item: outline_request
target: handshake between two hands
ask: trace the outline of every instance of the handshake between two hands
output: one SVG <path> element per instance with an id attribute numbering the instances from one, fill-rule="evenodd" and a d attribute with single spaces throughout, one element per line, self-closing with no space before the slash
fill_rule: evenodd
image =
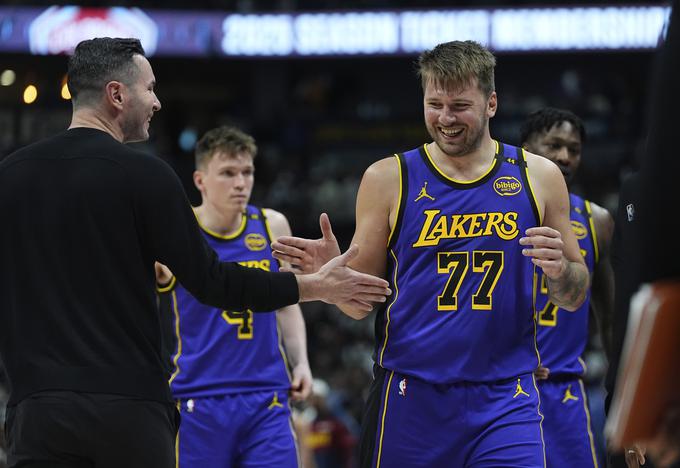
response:
<path id="1" fill-rule="evenodd" d="M 273 256 L 285 265 L 281 270 L 296 273 L 300 289 L 300 301 L 320 300 L 327 303 L 346 306 L 369 313 L 373 308 L 374 304 L 384 302 L 391 293 L 388 282 L 381 278 L 356 271 L 346 265 L 358 255 L 359 249 L 357 245 L 353 245 L 342 255 L 337 240 L 334 236 L 328 216 L 324 212 L 320 218 L 322 238 L 314 240 L 288 236 L 282 236 L 272 243 Z"/>

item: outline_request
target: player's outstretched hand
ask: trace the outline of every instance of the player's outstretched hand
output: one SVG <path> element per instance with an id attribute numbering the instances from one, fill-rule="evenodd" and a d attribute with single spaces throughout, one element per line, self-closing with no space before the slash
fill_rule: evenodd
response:
<path id="1" fill-rule="evenodd" d="M 325 264 L 333 258 L 340 255 L 340 250 L 336 239 L 333 233 L 327 213 L 322 213 L 320 217 L 320 224 L 322 237 L 314 240 L 289 236 L 282 236 L 272 243 L 273 256 L 283 263 L 289 265 L 280 269 L 283 271 L 291 271 L 295 273 L 303 274 L 316 273 Z"/>
<path id="2" fill-rule="evenodd" d="M 533 263 L 541 268 L 546 276 L 552 279 L 559 279 L 567 268 L 568 263 L 563 253 L 564 243 L 558 230 L 545 226 L 536 227 L 530 228 L 525 231 L 526 237 L 520 238 L 519 243 L 524 246 L 532 246 L 523 249 L 522 254 L 530 258 Z"/>
<path id="3" fill-rule="evenodd" d="M 343 254 L 332 259 L 320 268 L 317 273 L 297 276 L 300 294 L 300 302 L 319 300 L 331 304 L 345 304 L 363 311 L 371 311 L 375 303 L 385 302 L 387 296 L 391 294 L 387 281 L 372 275 L 358 272 L 348 267 L 347 263 L 357 256 L 359 250 L 357 245 L 353 245 Z"/>

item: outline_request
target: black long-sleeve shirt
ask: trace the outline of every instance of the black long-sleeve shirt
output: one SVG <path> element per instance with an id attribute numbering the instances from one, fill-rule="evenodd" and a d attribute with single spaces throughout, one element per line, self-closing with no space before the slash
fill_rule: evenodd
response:
<path id="1" fill-rule="evenodd" d="M 220 262 L 204 241 L 179 179 L 165 162 L 123 145 L 107 133 L 92 128 L 75 128 L 17 151 L 0 162 L 0 350 L 12 387 L 10 405 L 35 392 L 47 389 L 119 394 L 152 400 L 171 401 L 163 364 L 161 326 L 155 299 L 154 260 L 167 264 L 185 287 L 201 301 L 228 310 L 273 310 L 299 300 L 295 276 L 288 273 L 269 273 Z"/>
<path id="2" fill-rule="evenodd" d="M 612 399 L 626 331 L 631 297 L 638 289 L 640 284 L 639 275 L 639 268 L 635 254 L 635 249 L 639 248 L 638 219 L 640 212 L 636 213 L 639 207 L 639 178 L 637 174 L 633 174 L 622 183 L 619 192 L 619 200 L 611 249 L 611 259 L 615 280 L 615 300 L 613 318 L 612 345 L 605 385 L 607 392 L 606 407 L 607 411 Z"/>

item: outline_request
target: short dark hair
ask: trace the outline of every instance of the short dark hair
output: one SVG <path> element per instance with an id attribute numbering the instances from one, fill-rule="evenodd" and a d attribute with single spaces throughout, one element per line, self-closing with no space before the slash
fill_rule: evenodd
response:
<path id="1" fill-rule="evenodd" d="M 76 47 L 74 53 L 70 58 L 68 64 L 68 86 L 74 102 L 85 101 L 94 97 L 99 97 L 105 85 L 112 80 L 123 82 L 128 85 L 134 82 L 138 69 L 133 60 L 134 55 L 144 56 L 145 52 L 139 40 L 131 38 L 111 38 L 105 37 L 81 41 Z"/>
<path id="2" fill-rule="evenodd" d="M 570 122 L 579 133 L 582 142 L 586 141 L 586 131 L 582 120 L 572 112 L 568 110 L 549 107 L 546 107 L 531 113 L 521 125 L 520 134 L 520 143 L 524 145 L 533 135 L 544 132 L 547 132 L 555 126 L 562 122 Z"/>
<path id="3" fill-rule="evenodd" d="M 217 151 L 222 151 L 228 155 L 235 156 L 240 153 L 247 153 L 254 159 L 257 152 L 257 146 L 253 137 L 234 127 L 226 126 L 222 126 L 210 130 L 203 135 L 197 143 L 195 149 L 195 163 L 197 169 L 205 167 L 214 156 Z"/>

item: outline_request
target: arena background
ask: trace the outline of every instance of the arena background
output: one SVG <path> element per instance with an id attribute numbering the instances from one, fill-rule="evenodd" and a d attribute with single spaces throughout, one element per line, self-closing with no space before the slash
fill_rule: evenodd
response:
<path id="1" fill-rule="evenodd" d="M 206 130 L 221 124 L 234 124 L 255 136 L 259 147 L 253 203 L 285 212 L 296 235 L 317 237 L 319 213 L 328 212 L 341 245 L 347 246 L 353 232 L 355 192 L 364 169 L 376 159 L 420 145 L 428 139 L 422 119 L 422 92 L 413 67 L 418 53 L 313 56 L 237 57 L 214 52 L 198 57 L 151 56 L 162 110 L 153 117 L 150 141 L 137 145 L 167 161 L 178 173 L 193 204 L 201 200 L 191 178 L 193 167 L 192 142 Z M 500 110 L 490 123 L 493 137 L 518 145 L 519 125 L 529 112 L 547 105 L 570 109 L 585 120 L 588 136 L 574 190 L 612 211 L 616 208 L 618 186 L 623 177 L 635 168 L 644 140 L 648 77 L 655 54 L 653 46 L 603 50 L 497 51 L 496 79 Z M 303 305 L 307 322 L 310 360 L 314 375 L 330 384 L 327 395 L 321 383 L 317 385 L 322 396 L 300 409 L 301 421 L 318 419 L 325 403 L 331 408 L 328 418 L 349 430 L 332 434 L 339 452 L 351 453 L 365 392 L 370 380 L 374 319 L 355 322 L 334 308 L 317 303 Z M 8 51 L 1 43 L 11 36 L 12 15 L 27 4 L 11 0 L 0 8 L 0 73 L 14 71 L 12 84 L 0 86 L 0 159 L 17 148 L 68 127 L 71 103 L 60 96 L 66 65 L 66 55 L 33 55 L 28 51 Z M 486 9 L 565 6 L 573 9 L 592 5 L 587 1 L 434 1 L 420 2 L 376 0 L 353 1 L 325 0 L 236 1 L 192 1 L 191 9 L 208 15 L 320 12 Z M 601 416 L 601 378 L 606 365 L 596 333 L 588 356 L 594 420 Z M 123 1 L 118 6 L 155 10 L 188 10 L 186 3 L 175 1 Z M 317 461 L 317 467 L 353 466 L 334 455 Z M 26 105 L 23 93 L 30 83 L 38 88 L 37 100 Z M 313 448 L 329 442 L 323 434 L 313 433 L 306 438 Z M 36 1 L 29 6 L 45 10 L 51 3 Z M 89 2 L 80 6 L 104 8 L 110 4 Z M 657 2 L 637 6 L 666 6 Z M 0 370 L 0 399 L 4 381 Z M 4 465 L 0 442 L 0 468 Z"/>

